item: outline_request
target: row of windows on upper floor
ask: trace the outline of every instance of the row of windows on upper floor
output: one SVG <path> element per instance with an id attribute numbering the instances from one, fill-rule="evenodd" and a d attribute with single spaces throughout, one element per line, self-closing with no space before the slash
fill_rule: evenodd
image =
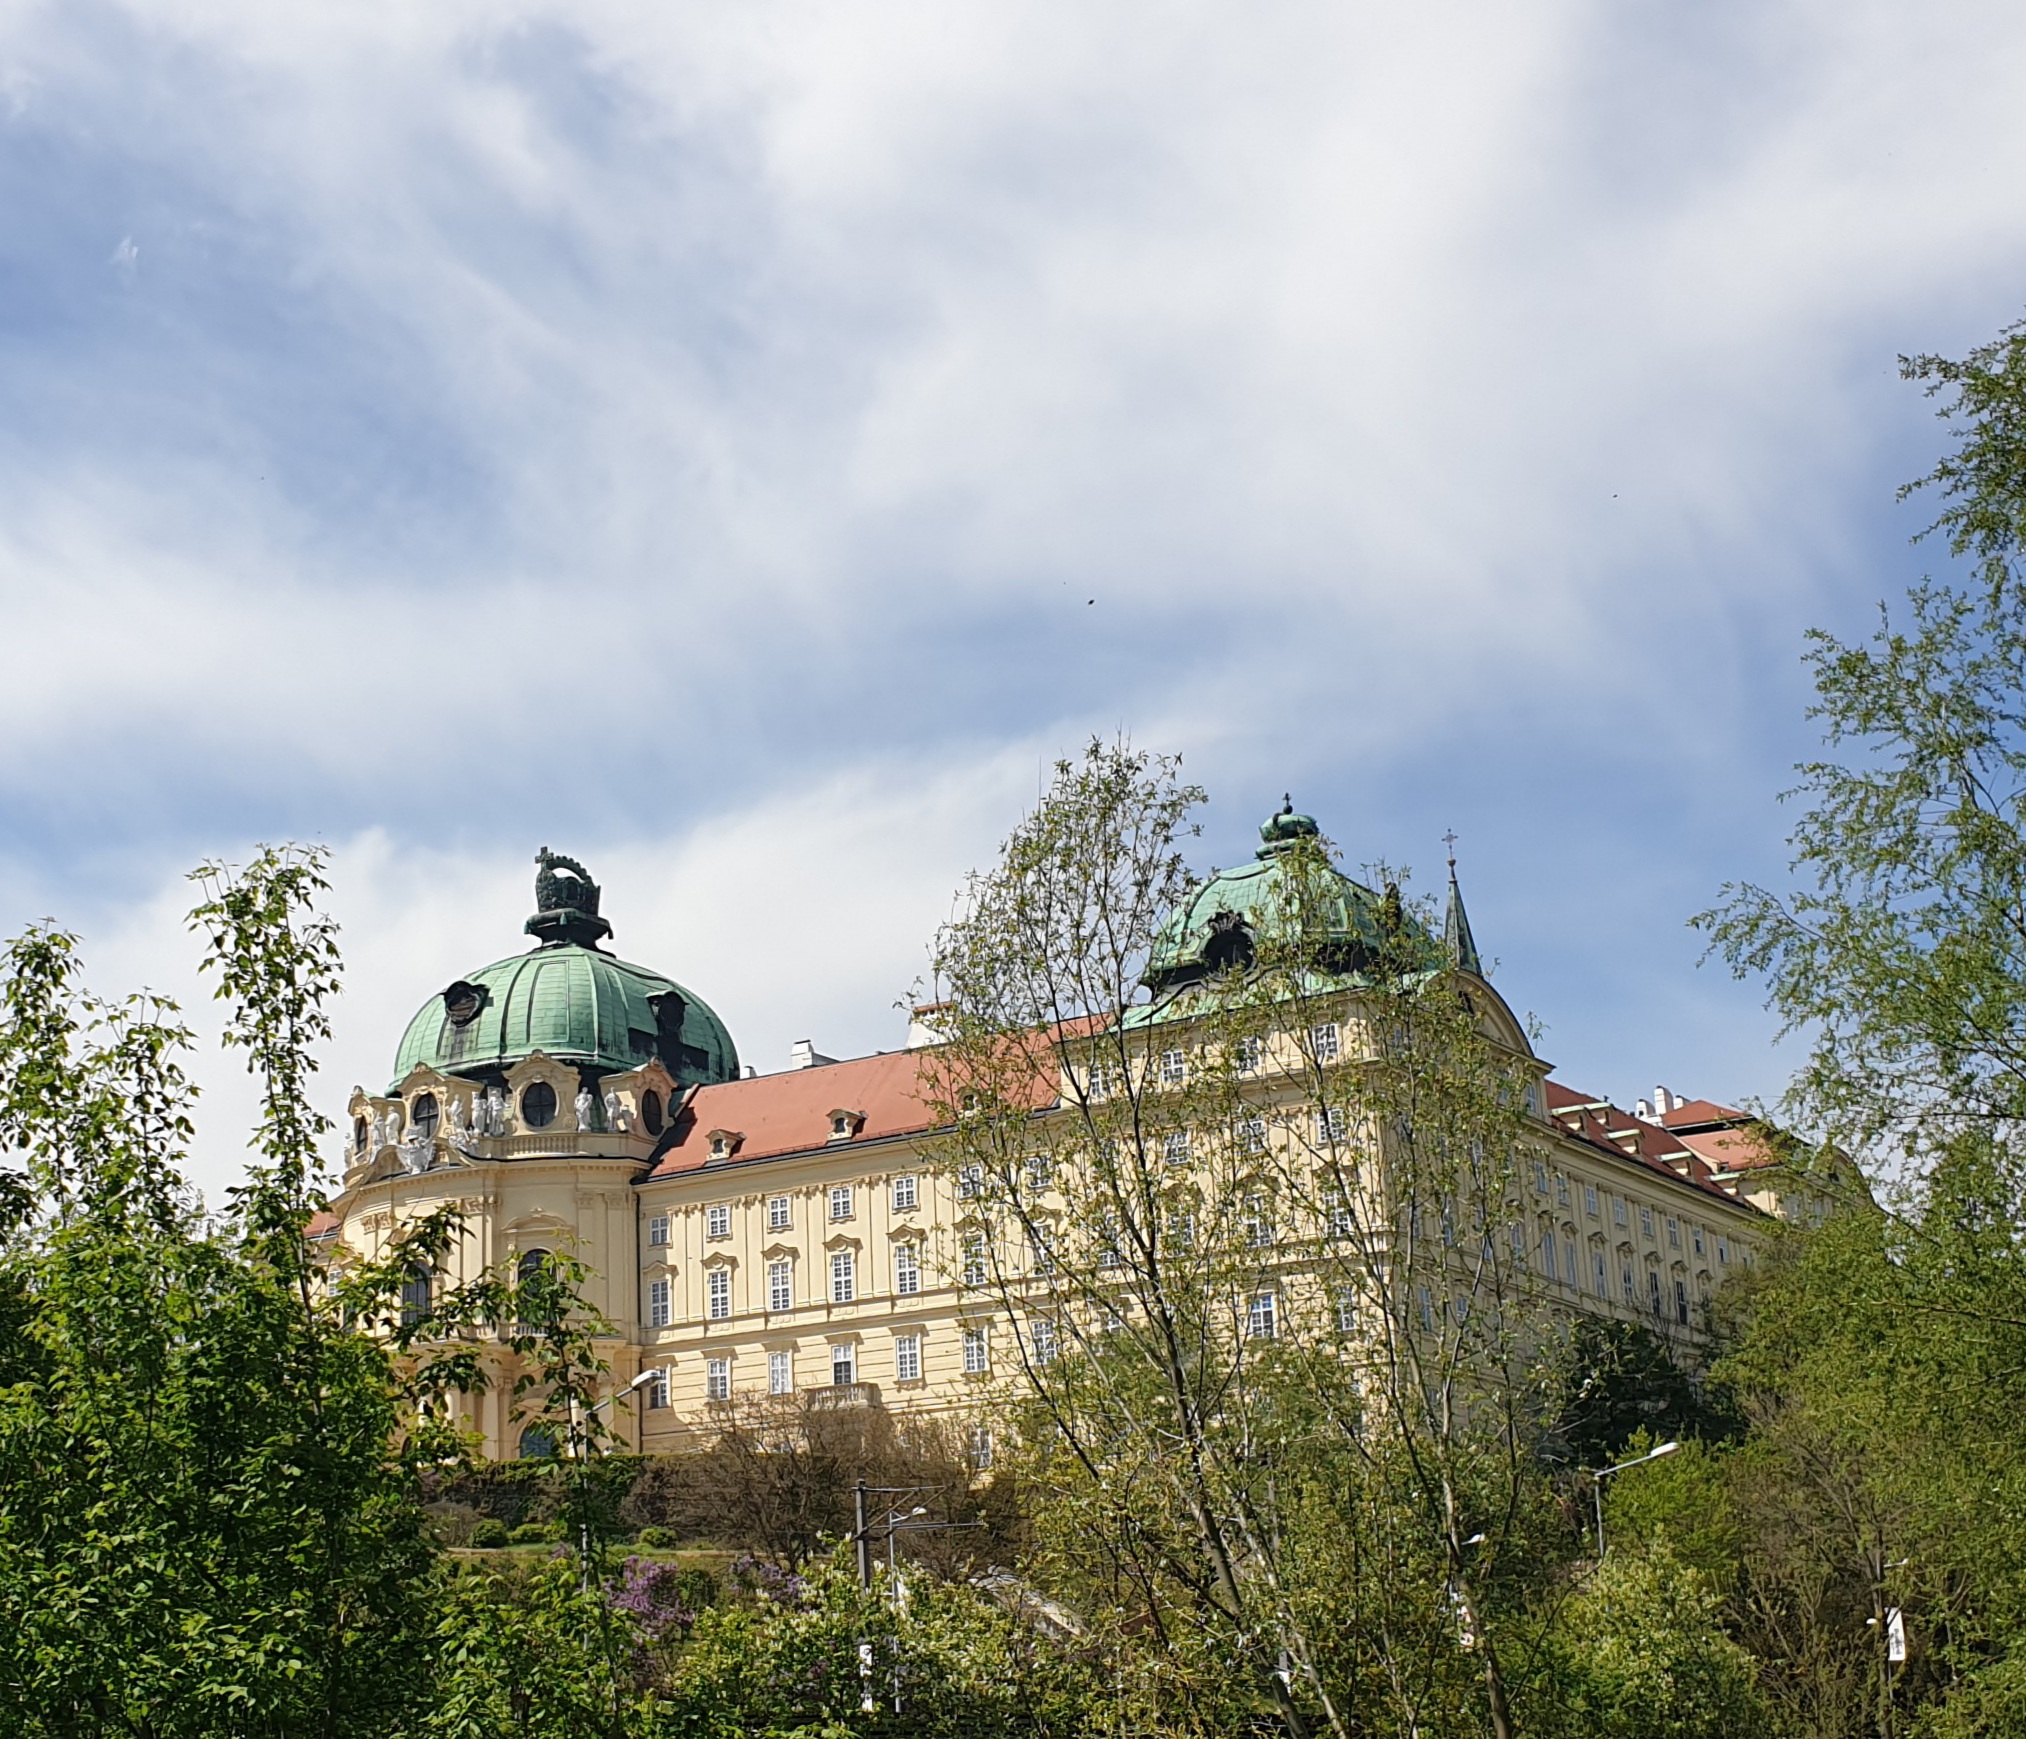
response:
<path id="1" fill-rule="evenodd" d="M 1585 1179 L 1580 1184 L 1584 1216 L 1601 1223 L 1607 1201 L 1611 1219 L 1619 1227 L 1628 1229 L 1635 1209 L 1641 1235 L 1650 1241 L 1658 1237 L 1656 1211 L 1652 1206 L 1617 1193 L 1601 1192 L 1595 1183 Z M 1533 1168 L 1533 1185 L 1536 1196 L 1547 1196 L 1551 1189 L 1558 1206 L 1572 1207 L 1572 1179 L 1558 1170 L 1551 1175 L 1545 1163 L 1536 1161 Z M 1681 1249 L 1685 1221 L 1661 1209 L 1657 1221 L 1664 1224 L 1665 1237 L 1670 1248 Z M 1706 1255 L 1705 1228 L 1699 1224 L 1686 1221 L 1686 1228 L 1695 1255 Z M 1729 1263 L 1728 1237 L 1716 1233 L 1719 1261 Z"/>
<path id="2" fill-rule="evenodd" d="M 849 1222 L 855 1218 L 857 1195 L 853 1184 L 830 1185 L 824 1193 L 829 1223 Z M 920 1178 L 911 1174 L 893 1177 L 888 1184 L 891 1208 L 896 1214 L 916 1211 L 920 1204 Z M 713 1241 L 729 1239 L 732 1234 L 732 1204 L 716 1203 L 704 1206 L 705 1238 Z M 793 1196 L 783 1194 L 766 1198 L 766 1228 L 770 1233 L 793 1230 Z M 648 1215 L 648 1244 L 659 1249 L 671 1244 L 672 1215 L 665 1211 Z"/>
<path id="3" fill-rule="evenodd" d="M 1292 1043 L 1297 1064 L 1333 1065 L 1344 1058 L 1344 1035 L 1338 1021 L 1313 1023 L 1303 1035 L 1281 1035 Z M 1186 1084 L 1200 1064 L 1184 1048 L 1171 1046 L 1149 1055 L 1142 1077 L 1147 1084 L 1173 1088 Z M 1083 1085 L 1089 1097 L 1103 1098 L 1126 1089 L 1131 1081 L 1124 1059 L 1092 1058 L 1083 1069 Z M 1273 1045 L 1265 1035 L 1248 1035 L 1237 1040 L 1229 1052 L 1230 1068 L 1240 1075 L 1257 1074 L 1266 1068 L 1274 1052 L 1285 1052 L 1287 1044 Z M 1537 1116 L 1543 1112 L 1538 1083 L 1529 1083 L 1526 1092 L 1527 1108 Z M 1074 1082 L 1077 1073 L 1072 1065 L 1071 1078 Z"/>

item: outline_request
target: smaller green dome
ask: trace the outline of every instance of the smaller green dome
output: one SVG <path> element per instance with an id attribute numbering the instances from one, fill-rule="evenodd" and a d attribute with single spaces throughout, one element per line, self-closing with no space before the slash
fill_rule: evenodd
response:
<path id="1" fill-rule="evenodd" d="M 1248 965 L 1254 957 L 1258 939 L 1286 919 L 1290 903 L 1283 891 L 1286 856 L 1301 843 L 1320 839 L 1314 819 L 1294 812 L 1291 799 L 1259 828 L 1263 842 L 1252 863 L 1213 873 L 1166 921 L 1156 938 L 1144 980 L 1157 995 L 1216 972 Z M 1378 956 L 1384 940 L 1388 896 L 1368 888 L 1330 865 L 1321 898 L 1313 903 L 1310 940 L 1319 963 L 1332 972 L 1348 976 L 1367 969 Z M 1426 938 L 1422 925 L 1409 914 L 1402 919 L 1412 934 Z"/>
<path id="2" fill-rule="evenodd" d="M 611 930 L 597 912 L 599 890 L 580 866 L 543 849 L 537 886 L 538 912 L 527 928 L 544 941 L 530 952 L 492 963 L 445 987 L 411 1018 L 396 1055 L 394 1085 L 419 1065 L 466 1077 L 492 1076 L 535 1052 L 600 1072 L 631 1070 L 657 1057 L 682 1084 L 736 1080 L 740 1066 L 729 1034 L 710 1007 L 670 978 L 606 954 L 594 944 Z"/>

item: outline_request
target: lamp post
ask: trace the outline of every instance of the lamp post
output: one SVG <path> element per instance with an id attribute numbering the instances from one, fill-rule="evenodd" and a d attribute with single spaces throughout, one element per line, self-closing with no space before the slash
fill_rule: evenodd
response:
<path id="1" fill-rule="evenodd" d="M 1600 1469 L 1587 1470 L 1593 1482 L 1593 1499 L 1599 1560 L 1605 1555 L 1605 1539 L 1601 1495 L 1602 1483 L 1606 1478 L 1676 1452 L 1681 1448 L 1678 1440 L 1671 1440 L 1658 1446 L 1646 1454 L 1618 1464 Z"/>
<path id="2" fill-rule="evenodd" d="M 597 1412 L 618 1400 L 631 1395 L 655 1381 L 662 1373 L 655 1367 L 641 1372 L 622 1390 L 581 1410 L 581 1429 L 579 1425 L 580 1412 L 572 1397 L 570 1455 L 577 1465 L 576 1485 L 578 1494 L 578 1529 L 582 1586 L 588 1591 L 591 1577 L 591 1531 L 588 1464 L 591 1440 L 590 1423 Z"/>

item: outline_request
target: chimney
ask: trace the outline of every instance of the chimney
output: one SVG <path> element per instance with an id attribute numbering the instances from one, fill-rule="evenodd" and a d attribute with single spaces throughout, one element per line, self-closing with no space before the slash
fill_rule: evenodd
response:
<path id="1" fill-rule="evenodd" d="M 790 1069 L 800 1070 L 833 1063 L 838 1060 L 815 1051 L 812 1040 L 800 1039 L 792 1043 Z"/>
<path id="2" fill-rule="evenodd" d="M 1656 1120 L 1654 1105 L 1646 1099 L 1640 1099 L 1635 1102 L 1635 1116 L 1644 1121 L 1652 1122 Z"/>
<path id="3" fill-rule="evenodd" d="M 909 1051 L 926 1048 L 946 1042 L 949 1036 L 945 1018 L 954 1005 L 946 1001 L 917 1005 L 912 1008 L 906 1047 Z"/>

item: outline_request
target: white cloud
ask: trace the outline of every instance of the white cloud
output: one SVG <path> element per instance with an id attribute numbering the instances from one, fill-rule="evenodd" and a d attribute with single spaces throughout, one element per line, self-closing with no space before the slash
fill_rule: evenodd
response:
<path id="1" fill-rule="evenodd" d="M 691 980 L 768 1059 L 795 1036 L 865 1049 L 894 994 L 891 937 L 917 945 L 953 878 L 1019 807 L 1007 769 L 1117 723 L 1189 753 L 1236 809 L 1293 778 L 1347 810 L 1438 741 L 1466 745 L 1567 912 L 1614 912 L 1597 948 L 1637 959 L 1681 915 L 1594 900 L 1610 858 L 1561 832 L 1573 791 L 1644 887 L 1711 886 L 1768 836 L 1727 820 L 1780 780 L 1770 646 L 1901 576 L 1868 504 L 1922 462 L 1926 408 L 1889 378 L 1893 351 L 1971 343 L 2014 313 L 2023 272 L 2026 16 L 1998 4 L 1534 5 L 871 4 L 318 6 L 182 1 L 13 11 L 0 24 L 0 192 L 12 213 L 0 281 L 0 795 L 0 878 L 48 891 L 96 862 L 132 906 L 91 905 L 136 963 L 161 958 L 163 856 L 251 835 L 335 838 L 355 971 L 334 1069 L 369 1074 L 414 1000 L 514 937 L 529 845 L 545 834 L 635 894 L 619 943 Z M 1406 807 L 1334 829 L 1398 856 Z M 1638 988 L 1580 987 L 1607 1045 Z M 1630 785 L 1685 794 L 1622 828 L 1603 818 Z"/>

